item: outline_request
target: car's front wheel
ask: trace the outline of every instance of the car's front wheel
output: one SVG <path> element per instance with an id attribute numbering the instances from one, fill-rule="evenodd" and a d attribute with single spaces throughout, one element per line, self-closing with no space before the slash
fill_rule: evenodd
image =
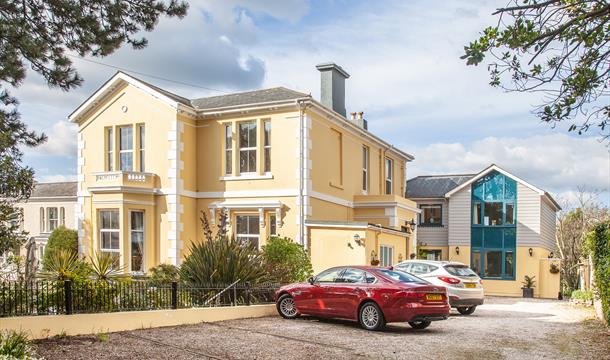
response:
<path id="1" fill-rule="evenodd" d="M 283 294 L 278 300 L 276 304 L 277 309 L 279 314 L 283 317 L 287 319 L 293 319 L 299 316 L 294 299 L 288 294 Z"/>
<path id="2" fill-rule="evenodd" d="M 360 324 L 364 329 L 369 330 L 377 331 L 383 329 L 385 325 L 385 320 L 383 314 L 377 304 L 372 302 L 368 302 L 363 305 L 360 309 L 359 314 L 359 320 Z"/>
<path id="3" fill-rule="evenodd" d="M 421 321 L 409 322 L 409 324 L 413 329 L 420 330 L 427 328 L 431 323 L 431 321 L 430 321 L 424 320 L 426 321 Z"/>
<path id="4" fill-rule="evenodd" d="M 468 307 L 458 307 L 457 309 L 460 314 L 465 315 L 469 315 L 473 313 L 475 311 L 476 307 L 477 306 L 472 306 Z"/>

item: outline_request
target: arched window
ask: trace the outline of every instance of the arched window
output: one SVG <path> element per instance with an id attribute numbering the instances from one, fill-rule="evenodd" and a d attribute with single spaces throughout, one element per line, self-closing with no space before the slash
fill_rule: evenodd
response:
<path id="1" fill-rule="evenodd" d="M 43 207 L 40 207 L 40 232 L 44 232 L 45 228 L 45 211 Z"/>
<path id="2" fill-rule="evenodd" d="M 62 207 L 60 209 L 60 226 L 65 226 L 65 209 L 66 208 Z"/>

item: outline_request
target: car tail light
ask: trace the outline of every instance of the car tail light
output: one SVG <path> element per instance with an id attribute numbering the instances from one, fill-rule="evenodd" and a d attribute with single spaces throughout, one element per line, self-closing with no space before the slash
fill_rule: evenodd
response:
<path id="1" fill-rule="evenodd" d="M 460 280 L 456 278 L 443 276 L 438 276 L 438 279 L 449 284 L 455 285 L 460 283 Z"/>

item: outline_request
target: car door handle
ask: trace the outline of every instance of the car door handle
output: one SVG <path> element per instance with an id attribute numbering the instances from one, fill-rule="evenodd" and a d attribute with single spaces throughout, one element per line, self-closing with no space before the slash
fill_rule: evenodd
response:
<path id="1" fill-rule="evenodd" d="M 356 292 L 362 290 L 358 287 L 355 287 L 353 291 Z"/>

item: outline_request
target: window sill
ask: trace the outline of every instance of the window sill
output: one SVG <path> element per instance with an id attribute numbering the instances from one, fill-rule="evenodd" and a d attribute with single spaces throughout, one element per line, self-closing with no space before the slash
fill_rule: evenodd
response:
<path id="1" fill-rule="evenodd" d="M 442 224 L 420 224 L 417 226 L 421 227 L 432 228 L 444 228 L 444 225 Z"/>
<path id="2" fill-rule="evenodd" d="M 219 177 L 220 182 L 221 181 L 229 181 L 250 180 L 272 179 L 273 179 L 273 174 L 269 173 L 264 173 L 266 174 L 244 174 L 236 176 L 223 176 Z"/>

